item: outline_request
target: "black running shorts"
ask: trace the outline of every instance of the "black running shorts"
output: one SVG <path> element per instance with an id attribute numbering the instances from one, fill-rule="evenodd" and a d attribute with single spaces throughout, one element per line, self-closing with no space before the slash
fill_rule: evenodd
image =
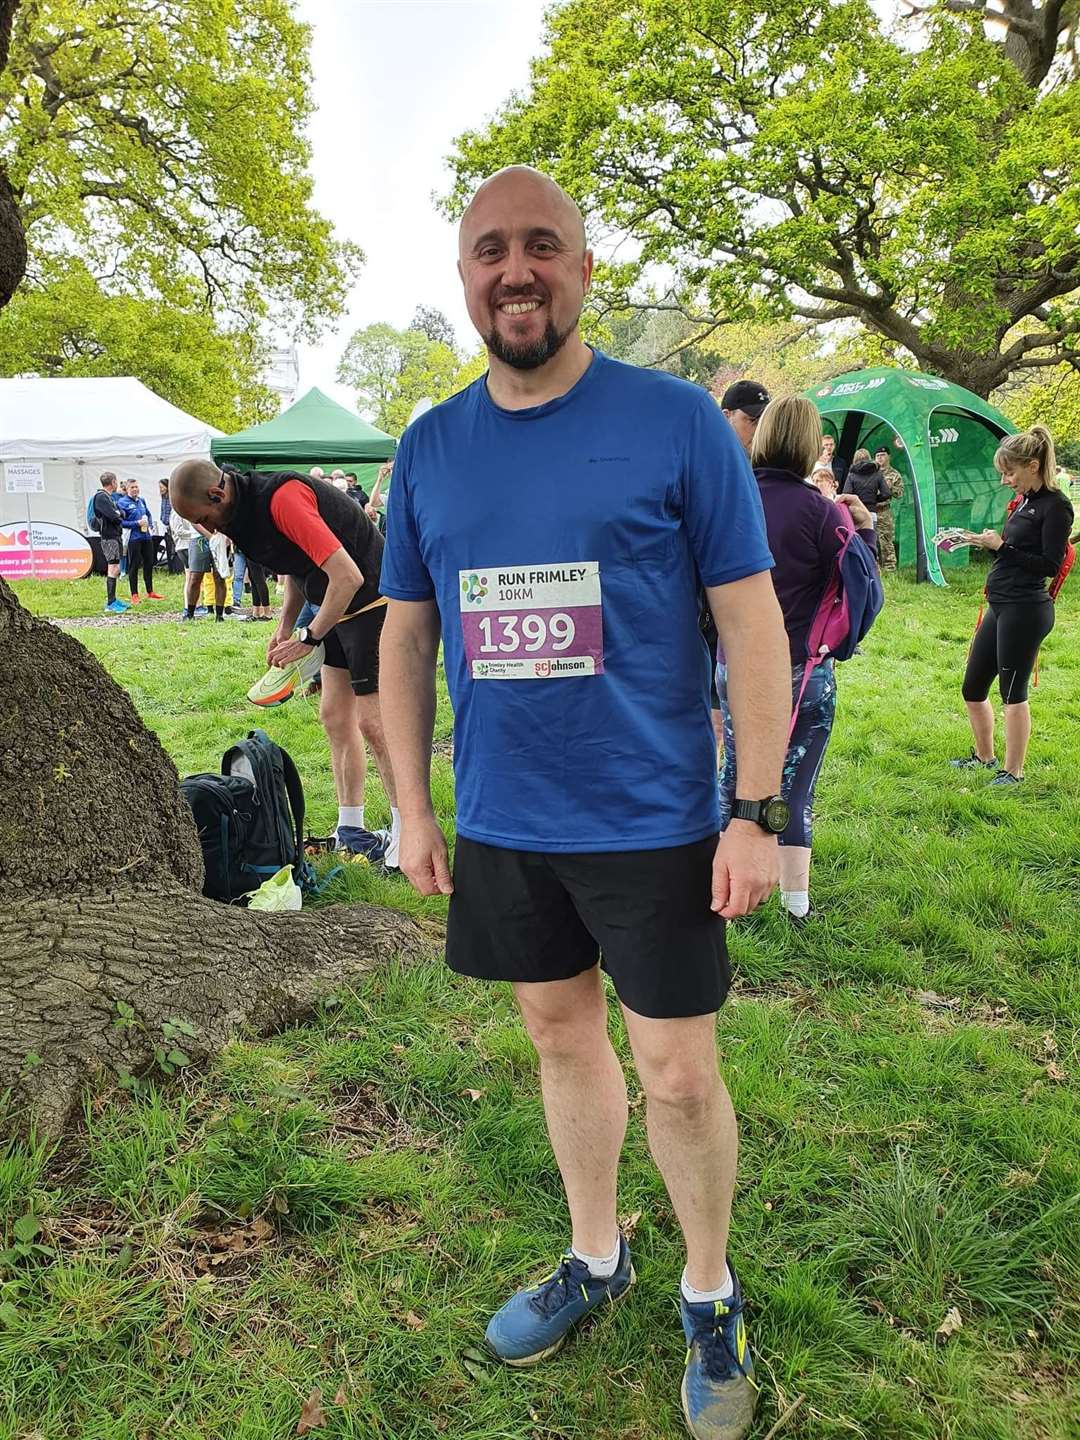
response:
<path id="1" fill-rule="evenodd" d="M 379 647 L 381 632 L 387 612 L 387 605 L 381 605 L 338 623 L 324 638 L 325 654 L 324 664 L 333 668 L 341 668 L 349 671 L 353 692 L 358 696 L 378 693 Z"/>
<path id="2" fill-rule="evenodd" d="M 731 984 L 723 920 L 710 909 L 712 864 L 717 841 L 715 836 L 681 847 L 644 851 L 563 854 L 494 848 L 459 836 L 456 846 L 446 945 L 447 962 L 456 973 L 476 978 L 517 982 L 541 982 L 572 978 L 600 962 L 611 977 L 618 996 L 629 1010 L 650 1018 L 688 1017 L 718 1011 Z"/>

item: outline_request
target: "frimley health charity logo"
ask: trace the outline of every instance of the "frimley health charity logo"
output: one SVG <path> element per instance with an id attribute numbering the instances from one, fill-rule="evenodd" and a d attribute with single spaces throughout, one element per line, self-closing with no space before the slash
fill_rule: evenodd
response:
<path id="1" fill-rule="evenodd" d="M 462 580 L 462 590 L 467 603 L 480 603 L 487 593 L 487 576 L 479 576 L 474 573 Z"/>

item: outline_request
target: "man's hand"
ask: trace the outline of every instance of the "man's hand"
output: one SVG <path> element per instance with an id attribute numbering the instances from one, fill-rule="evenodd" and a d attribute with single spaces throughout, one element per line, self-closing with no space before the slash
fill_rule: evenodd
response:
<path id="1" fill-rule="evenodd" d="M 276 654 L 280 646 L 290 641 L 292 632 L 289 630 L 282 632 L 280 627 L 275 629 L 268 643 L 267 656 L 267 664 L 272 666 L 277 664 Z"/>
<path id="2" fill-rule="evenodd" d="M 856 494 L 852 493 L 836 495 L 835 502 L 846 506 L 849 510 L 856 529 L 866 529 L 873 528 L 873 520 L 869 510 Z"/>
<path id="3" fill-rule="evenodd" d="M 379 512 L 375 505 L 368 501 L 364 508 L 367 515 L 374 523 L 378 524 Z"/>
<path id="4" fill-rule="evenodd" d="M 296 663 L 310 655 L 315 648 L 313 644 L 306 644 L 291 638 L 287 638 L 271 648 L 268 658 L 269 663 L 280 668 Z"/>
<path id="5" fill-rule="evenodd" d="M 442 831 L 433 814 L 419 818 L 403 818 L 399 846 L 399 863 L 402 871 L 416 890 L 423 895 L 450 894 L 454 891 L 449 869 L 447 845 Z"/>
<path id="6" fill-rule="evenodd" d="M 764 832 L 755 822 L 732 820 L 718 841 L 713 867 L 711 909 L 727 920 L 751 913 L 768 898 L 777 885 L 779 876 L 777 837 Z"/>

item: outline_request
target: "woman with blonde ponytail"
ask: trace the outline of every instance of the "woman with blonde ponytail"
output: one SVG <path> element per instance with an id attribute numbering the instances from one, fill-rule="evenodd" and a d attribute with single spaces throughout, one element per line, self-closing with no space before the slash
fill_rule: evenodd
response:
<path id="1" fill-rule="evenodd" d="M 995 770 L 993 786 L 1014 786 L 1022 780 L 1031 727 L 1027 688 L 1040 645 L 1054 626 L 1054 604 L 1046 588 L 1064 562 L 1074 509 L 1058 487 L 1053 439 L 1045 427 L 1037 424 L 1028 431 L 1004 437 L 993 459 L 1002 483 L 1016 492 L 1002 533 L 990 529 L 965 536 L 970 544 L 996 552 L 986 585 L 987 608 L 971 646 L 962 690 L 975 742 L 970 756 L 950 762 L 955 768 Z M 1005 754 L 1001 769 L 995 757 L 993 707 L 987 695 L 996 676 L 1004 708 Z"/>

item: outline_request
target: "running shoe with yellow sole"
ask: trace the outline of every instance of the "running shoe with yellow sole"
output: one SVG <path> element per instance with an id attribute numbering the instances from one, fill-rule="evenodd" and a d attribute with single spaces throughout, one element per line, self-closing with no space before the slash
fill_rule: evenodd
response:
<path id="1" fill-rule="evenodd" d="M 319 674 L 325 658 L 325 647 L 319 643 L 312 652 L 301 660 L 283 667 L 272 666 L 247 692 L 247 698 L 251 703 L 267 708 L 285 703 L 294 693 L 298 686 L 306 685 Z"/>

